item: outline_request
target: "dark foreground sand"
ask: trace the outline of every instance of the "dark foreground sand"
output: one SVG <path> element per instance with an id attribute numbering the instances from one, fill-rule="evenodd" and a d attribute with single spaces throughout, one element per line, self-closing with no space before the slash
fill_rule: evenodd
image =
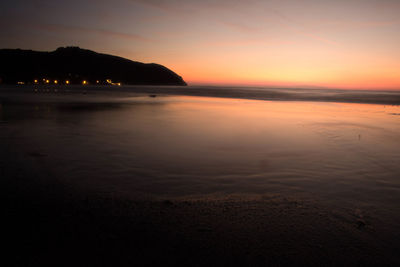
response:
<path id="1" fill-rule="evenodd" d="M 134 200 L 116 196 L 107 196 L 74 190 L 58 182 L 50 181 L 12 165 L 4 156 L 1 160 L 1 196 L 3 257 L 4 266 L 164 266 L 168 265 L 195 266 L 398 266 L 400 262 L 398 251 L 398 233 L 390 233 L 375 228 L 374 223 L 356 212 L 346 217 L 336 214 L 334 209 L 298 198 L 288 198 L 277 195 L 253 198 L 237 197 L 228 197 L 224 199 L 176 200 Z"/>

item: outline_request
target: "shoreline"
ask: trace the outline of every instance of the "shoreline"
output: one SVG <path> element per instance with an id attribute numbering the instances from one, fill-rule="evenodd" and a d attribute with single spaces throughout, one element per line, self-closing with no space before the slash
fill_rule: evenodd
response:
<path id="1" fill-rule="evenodd" d="M 84 86 L 74 85 L 70 86 L 44 85 L 0 85 L 0 94 L 18 94 L 25 93 L 62 95 L 63 94 L 85 94 L 89 95 L 102 94 L 121 94 L 125 93 L 142 94 L 155 96 L 160 95 L 190 96 L 209 97 L 255 100 L 280 101 L 297 101 L 347 103 L 374 104 L 389 105 L 400 105 L 400 91 L 356 90 L 322 89 L 287 89 L 283 88 L 235 87 L 195 86 L 97 86 Z"/>

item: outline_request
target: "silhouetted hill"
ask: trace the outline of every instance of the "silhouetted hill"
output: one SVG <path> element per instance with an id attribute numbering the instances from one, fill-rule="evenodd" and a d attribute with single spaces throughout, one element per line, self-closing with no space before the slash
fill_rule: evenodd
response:
<path id="1" fill-rule="evenodd" d="M 117 83 L 137 85 L 186 85 L 183 79 L 178 75 L 164 66 L 152 63 L 146 64 L 111 55 L 103 54 L 77 47 L 61 47 L 56 50 L 51 52 L 41 52 L 29 50 L 13 49 L 0 49 L 0 81 L 4 83 L 15 83 L 19 82 L 28 83 L 42 83 L 54 83 L 55 79 L 59 83 L 81 84 L 85 81 L 92 84 L 108 84 L 107 80 Z"/>

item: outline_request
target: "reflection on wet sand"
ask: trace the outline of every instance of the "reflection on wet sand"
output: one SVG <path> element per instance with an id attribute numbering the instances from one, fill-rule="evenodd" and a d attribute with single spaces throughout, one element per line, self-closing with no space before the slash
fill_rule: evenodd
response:
<path id="1" fill-rule="evenodd" d="M 92 216 L 103 222 L 103 212 L 119 213 L 128 218 L 122 221 L 128 225 L 115 228 L 112 214 L 104 222 L 111 230 L 105 232 L 119 235 L 130 231 L 129 238 L 140 236 L 146 240 L 158 240 L 159 236 L 148 236 L 140 231 L 143 219 L 148 232 L 160 231 L 163 243 L 170 244 L 168 234 L 172 232 L 181 235 L 171 240 L 202 240 L 198 246 L 212 247 L 217 254 L 227 248 L 210 237 L 203 240 L 205 232 L 220 235 L 219 242 L 233 244 L 232 250 L 243 259 L 247 259 L 244 251 L 280 257 L 285 250 L 304 253 L 284 259 L 307 263 L 306 253 L 323 252 L 343 263 L 377 262 L 382 256 L 372 256 L 368 251 L 379 251 L 380 255 L 387 255 L 398 247 L 397 235 L 392 233 L 400 222 L 400 211 L 398 205 L 400 198 L 400 119 L 398 106 L 362 104 L 315 102 L 288 102 L 182 96 L 117 95 L 105 97 L 101 95 L 54 97 L 39 97 L 26 95 L 22 98 L 2 98 L 0 113 L 0 130 L 1 166 L 3 188 L 13 188 L 15 180 L 22 193 L 10 196 L 30 196 L 41 204 L 48 203 L 47 193 L 51 202 L 62 206 L 60 212 L 67 225 L 87 220 L 87 210 L 100 210 Z M 360 251 L 345 253 L 355 255 L 356 262 L 348 261 L 341 250 L 342 244 L 359 247 Z M 313 262 L 333 263 L 327 257 L 312 256 Z M 69 195 L 84 192 L 82 201 Z M 269 240 L 282 245 L 271 249 Z M 95 231 L 84 223 L 86 232 Z M 281 259 L 269 258 L 273 263 L 279 263 Z M 260 246 L 256 248 L 252 240 L 258 240 Z M 61 185 L 62 190 L 47 190 Z M 390 264 L 399 259 L 386 258 Z M 194 250 L 186 254 L 198 257 Z M 75 220 L 71 213 L 82 216 Z M 32 186 L 34 179 L 41 186 Z M 193 242 L 188 244 L 196 248 L 198 244 Z M 251 249 L 242 249 L 243 243 Z M 381 245 L 373 244 L 378 238 Z M 136 230 L 131 230 L 132 220 Z M 207 255 L 206 260 L 216 259 Z"/>
<path id="2" fill-rule="evenodd" d="M 67 102 L 57 99 L 42 103 L 23 104 L 3 103 L 2 120 L 10 122 L 2 130 L 2 135 L 17 128 L 21 130 L 17 135 L 27 151 L 40 149 L 45 154 L 54 155 L 47 160 L 49 167 L 63 163 L 56 171 L 58 176 L 72 177 L 77 184 L 87 180 L 88 175 L 98 177 L 98 181 L 91 181 L 105 186 L 110 183 L 117 190 L 121 189 L 129 194 L 141 194 L 177 196 L 188 196 L 193 194 L 274 193 L 290 190 L 325 195 L 345 192 L 351 189 L 359 193 L 349 193 L 349 201 L 364 194 L 363 187 L 385 190 L 375 184 L 378 179 L 392 185 L 391 190 L 397 189 L 398 165 L 400 161 L 398 150 L 400 143 L 400 125 L 396 116 L 390 116 L 398 110 L 399 106 L 311 102 L 288 102 L 177 96 L 161 97 L 136 96 L 112 98 L 92 98 L 87 102 Z M 369 179 L 370 175 L 376 175 L 374 180 Z"/>

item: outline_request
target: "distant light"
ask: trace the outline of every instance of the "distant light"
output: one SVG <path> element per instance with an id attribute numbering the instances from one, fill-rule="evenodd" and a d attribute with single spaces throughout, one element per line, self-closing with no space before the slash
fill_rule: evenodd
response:
<path id="1" fill-rule="evenodd" d="M 68 80 L 65 81 L 66 84 L 70 84 L 70 81 Z"/>
<path id="2" fill-rule="evenodd" d="M 56 80 L 54 80 L 54 84 L 58 84 L 58 81 Z"/>
<path id="3" fill-rule="evenodd" d="M 118 86 L 121 86 L 121 83 L 117 83 Z"/>
<path id="4" fill-rule="evenodd" d="M 45 83 L 49 84 L 47 83 L 51 82 L 49 80 L 45 80 Z"/>
<path id="5" fill-rule="evenodd" d="M 84 85 L 86 85 L 88 83 L 85 79 L 82 83 Z"/>
<path id="6" fill-rule="evenodd" d="M 38 83 L 38 80 L 36 79 L 35 78 L 34 83 Z"/>
<path id="7" fill-rule="evenodd" d="M 99 80 L 97 80 L 96 83 L 99 84 Z"/>
<path id="8" fill-rule="evenodd" d="M 111 79 L 107 79 L 106 82 L 110 84 L 112 83 L 112 80 Z"/>
<path id="9" fill-rule="evenodd" d="M 16 83 L 20 85 L 22 85 L 26 83 L 24 82 L 19 81 L 19 82 Z"/>

